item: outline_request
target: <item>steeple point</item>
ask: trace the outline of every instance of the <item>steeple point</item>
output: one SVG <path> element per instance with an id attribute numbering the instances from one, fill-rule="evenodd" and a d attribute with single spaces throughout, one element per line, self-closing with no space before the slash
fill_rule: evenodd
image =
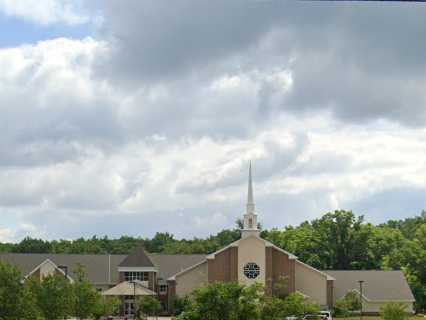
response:
<path id="1" fill-rule="evenodd" d="M 252 235 L 259 236 L 259 231 L 257 223 L 257 216 L 255 212 L 255 208 L 253 192 L 252 175 L 252 166 L 250 160 L 249 168 L 248 189 L 246 209 L 246 213 L 244 214 L 243 223 L 242 236 L 243 238 Z"/>
<path id="2" fill-rule="evenodd" d="M 253 195 L 252 176 L 252 169 L 251 162 L 250 160 L 249 169 L 249 173 L 248 188 L 248 192 L 246 208 L 246 213 L 254 213 L 255 211 L 255 207 Z"/>

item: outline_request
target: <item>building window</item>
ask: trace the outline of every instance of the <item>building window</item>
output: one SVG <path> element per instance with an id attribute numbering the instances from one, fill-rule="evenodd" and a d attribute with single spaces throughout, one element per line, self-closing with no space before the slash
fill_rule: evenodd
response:
<path id="1" fill-rule="evenodd" d="M 250 262 L 251 263 L 247 263 L 244 267 L 244 274 L 247 278 L 251 279 L 255 279 L 259 274 L 260 273 L 260 269 L 258 265 L 256 263 Z"/>
<path id="2" fill-rule="evenodd" d="M 162 294 L 166 294 L 167 292 L 168 287 L 167 284 L 163 284 L 159 285 L 159 293 Z"/>
<path id="3" fill-rule="evenodd" d="M 135 280 L 144 281 L 148 281 L 149 277 L 148 272 L 124 272 L 124 280 L 127 281 L 131 282 Z"/>

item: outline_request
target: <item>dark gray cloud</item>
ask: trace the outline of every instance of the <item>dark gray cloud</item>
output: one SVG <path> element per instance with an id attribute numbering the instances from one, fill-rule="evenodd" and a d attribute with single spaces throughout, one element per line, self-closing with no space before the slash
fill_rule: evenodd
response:
<path id="1" fill-rule="evenodd" d="M 419 40 L 426 30 L 426 7 L 421 4 L 344 3 L 326 2 L 321 3 L 284 1 L 180 1 L 172 6 L 166 1 L 130 1 L 125 8 L 112 0 L 106 7 L 105 13 L 106 21 L 99 35 L 109 41 L 112 52 L 99 62 L 98 72 L 117 85 L 146 86 L 157 82 L 179 81 L 194 76 L 200 83 L 224 73 L 235 74 L 259 70 L 270 72 L 276 68 L 285 67 L 291 70 L 294 82 L 290 95 L 285 99 L 270 105 L 270 93 L 266 86 L 260 91 L 257 105 L 251 108 L 259 108 L 264 112 L 272 108 L 278 113 L 281 108 L 298 112 L 305 110 L 331 110 L 337 116 L 345 120 L 359 123 L 384 118 L 410 125 L 424 125 L 426 118 L 424 106 L 425 64 L 423 57 L 426 53 L 426 43 Z M 195 86 L 182 92 L 187 96 L 197 91 Z"/>

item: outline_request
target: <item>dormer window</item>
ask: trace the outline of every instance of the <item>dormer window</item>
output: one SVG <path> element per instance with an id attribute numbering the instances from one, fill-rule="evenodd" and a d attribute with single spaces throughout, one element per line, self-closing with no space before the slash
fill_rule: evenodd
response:
<path id="1" fill-rule="evenodd" d="M 149 279 L 149 277 L 148 272 L 124 272 L 124 280 L 130 282 L 131 282 L 135 280 L 144 281 L 148 281 Z"/>

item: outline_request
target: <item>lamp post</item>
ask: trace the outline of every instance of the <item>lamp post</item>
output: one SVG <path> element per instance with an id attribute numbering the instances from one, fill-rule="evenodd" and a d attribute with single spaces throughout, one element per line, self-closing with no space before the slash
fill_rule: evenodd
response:
<path id="1" fill-rule="evenodd" d="M 137 282 L 133 281 L 133 299 L 134 297 L 133 302 L 133 317 L 136 318 L 136 283 Z"/>
<path id="2" fill-rule="evenodd" d="M 364 280 L 359 280 L 358 283 L 359 281 L 360 295 L 360 320 L 364 319 L 363 318 L 363 305 L 362 301 L 363 293 L 363 286 Z"/>

